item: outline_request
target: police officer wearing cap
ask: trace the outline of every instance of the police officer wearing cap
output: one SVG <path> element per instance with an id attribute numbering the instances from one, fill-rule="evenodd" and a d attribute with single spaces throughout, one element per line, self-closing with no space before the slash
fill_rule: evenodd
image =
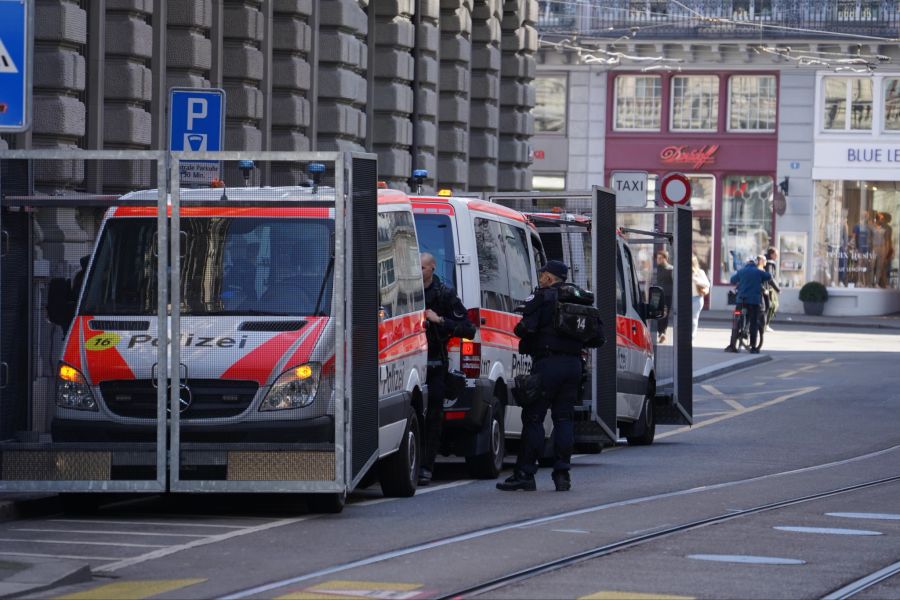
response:
<path id="1" fill-rule="evenodd" d="M 537 462 L 543 453 L 545 436 L 543 424 L 548 408 L 551 412 L 554 429 L 555 462 L 552 477 L 557 491 L 568 491 L 571 486 L 569 473 L 571 456 L 574 444 L 574 410 L 582 373 L 582 342 L 558 333 L 553 325 L 553 320 L 559 287 L 567 280 L 568 266 L 559 260 L 550 260 L 540 271 L 538 288 L 526 301 L 523 310 L 523 317 L 514 331 L 521 338 L 519 351 L 532 357 L 531 374 L 539 376 L 540 398 L 522 408 L 523 440 L 513 475 L 496 486 L 501 491 L 534 491 L 536 487 L 534 476 L 537 470 Z"/>

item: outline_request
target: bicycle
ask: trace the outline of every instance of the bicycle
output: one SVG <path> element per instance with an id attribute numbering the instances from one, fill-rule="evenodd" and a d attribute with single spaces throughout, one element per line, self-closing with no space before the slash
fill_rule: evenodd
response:
<path id="1" fill-rule="evenodd" d="M 728 304 L 735 306 L 732 315 L 732 326 L 729 346 L 726 347 L 726 351 L 739 352 L 741 348 L 745 348 L 749 351 L 753 349 L 750 343 L 750 321 L 748 317 L 748 309 L 744 303 L 737 303 L 736 296 L 733 292 L 729 292 Z M 761 349 L 763 344 L 765 327 L 765 319 L 764 312 L 760 308 L 759 315 L 759 322 L 757 343 L 756 350 Z"/>

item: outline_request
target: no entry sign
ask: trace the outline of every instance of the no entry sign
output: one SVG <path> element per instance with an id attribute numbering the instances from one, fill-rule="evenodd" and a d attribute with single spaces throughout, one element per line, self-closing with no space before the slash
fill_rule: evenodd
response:
<path id="1" fill-rule="evenodd" d="M 660 184 L 660 195 L 664 202 L 669 205 L 673 205 L 677 204 L 684 205 L 690 200 L 692 193 L 691 183 L 687 177 L 678 173 L 668 175 L 663 178 Z"/>

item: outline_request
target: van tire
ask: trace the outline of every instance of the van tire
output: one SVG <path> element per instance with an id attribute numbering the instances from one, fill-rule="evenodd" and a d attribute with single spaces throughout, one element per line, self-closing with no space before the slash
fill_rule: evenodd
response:
<path id="1" fill-rule="evenodd" d="M 326 493 L 324 494 L 310 494 L 306 496 L 306 501 L 309 511 L 313 513 L 326 514 L 334 514 L 341 513 L 344 507 L 346 500 L 346 493 Z"/>
<path id="2" fill-rule="evenodd" d="M 641 414 L 638 421 L 633 424 L 632 432 L 637 432 L 637 434 L 626 436 L 628 444 L 632 446 L 645 446 L 650 445 L 654 442 L 656 425 L 655 418 L 655 412 L 653 404 L 653 397 L 648 394 L 645 398 Z"/>
<path id="3" fill-rule="evenodd" d="M 379 462 L 377 466 L 382 491 L 385 497 L 410 497 L 415 494 L 417 486 L 420 461 L 420 443 L 419 422 L 413 407 L 409 407 L 406 425 L 400 445 L 397 451 Z"/>
<path id="4" fill-rule="evenodd" d="M 468 471 L 471 477 L 481 479 L 496 479 L 501 473 L 505 456 L 505 430 L 502 417 L 500 416 L 503 412 L 503 405 L 498 403 L 498 409 L 492 412 L 490 424 L 490 450 L 482 455 L 466 457 L 466 463 Z"/>

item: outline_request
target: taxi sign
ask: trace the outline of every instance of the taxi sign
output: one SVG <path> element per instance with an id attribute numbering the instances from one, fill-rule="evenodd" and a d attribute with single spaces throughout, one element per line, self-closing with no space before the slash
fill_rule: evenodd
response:
<path id="1" fill-rule="evenodd" d="M 32 75 L 34 0 L 0 0 L 0 133 L 15 133 L 27 131 L 31 127 L 32 111 Z"/>
<path id="2" fill-rule="evenodd" d="M 692 193 L 692 187 L 688 178 L 682 174 L 678 173 L 674 173 L 668 175 L 663 178 L 660 184 L 660 195 L 663 201 L 669 205 L 684 205 L 690 200 Z"/>
<path id="3" fill-rule="evenodd" d="M 647 193 L 648 173 L 645 171 L 617 171 L 612 173 L 610 187 L 615 191 L 616 197 L 616 205 L 622 207 L 635 207 L 642 208 L 647 205 Z"/>

